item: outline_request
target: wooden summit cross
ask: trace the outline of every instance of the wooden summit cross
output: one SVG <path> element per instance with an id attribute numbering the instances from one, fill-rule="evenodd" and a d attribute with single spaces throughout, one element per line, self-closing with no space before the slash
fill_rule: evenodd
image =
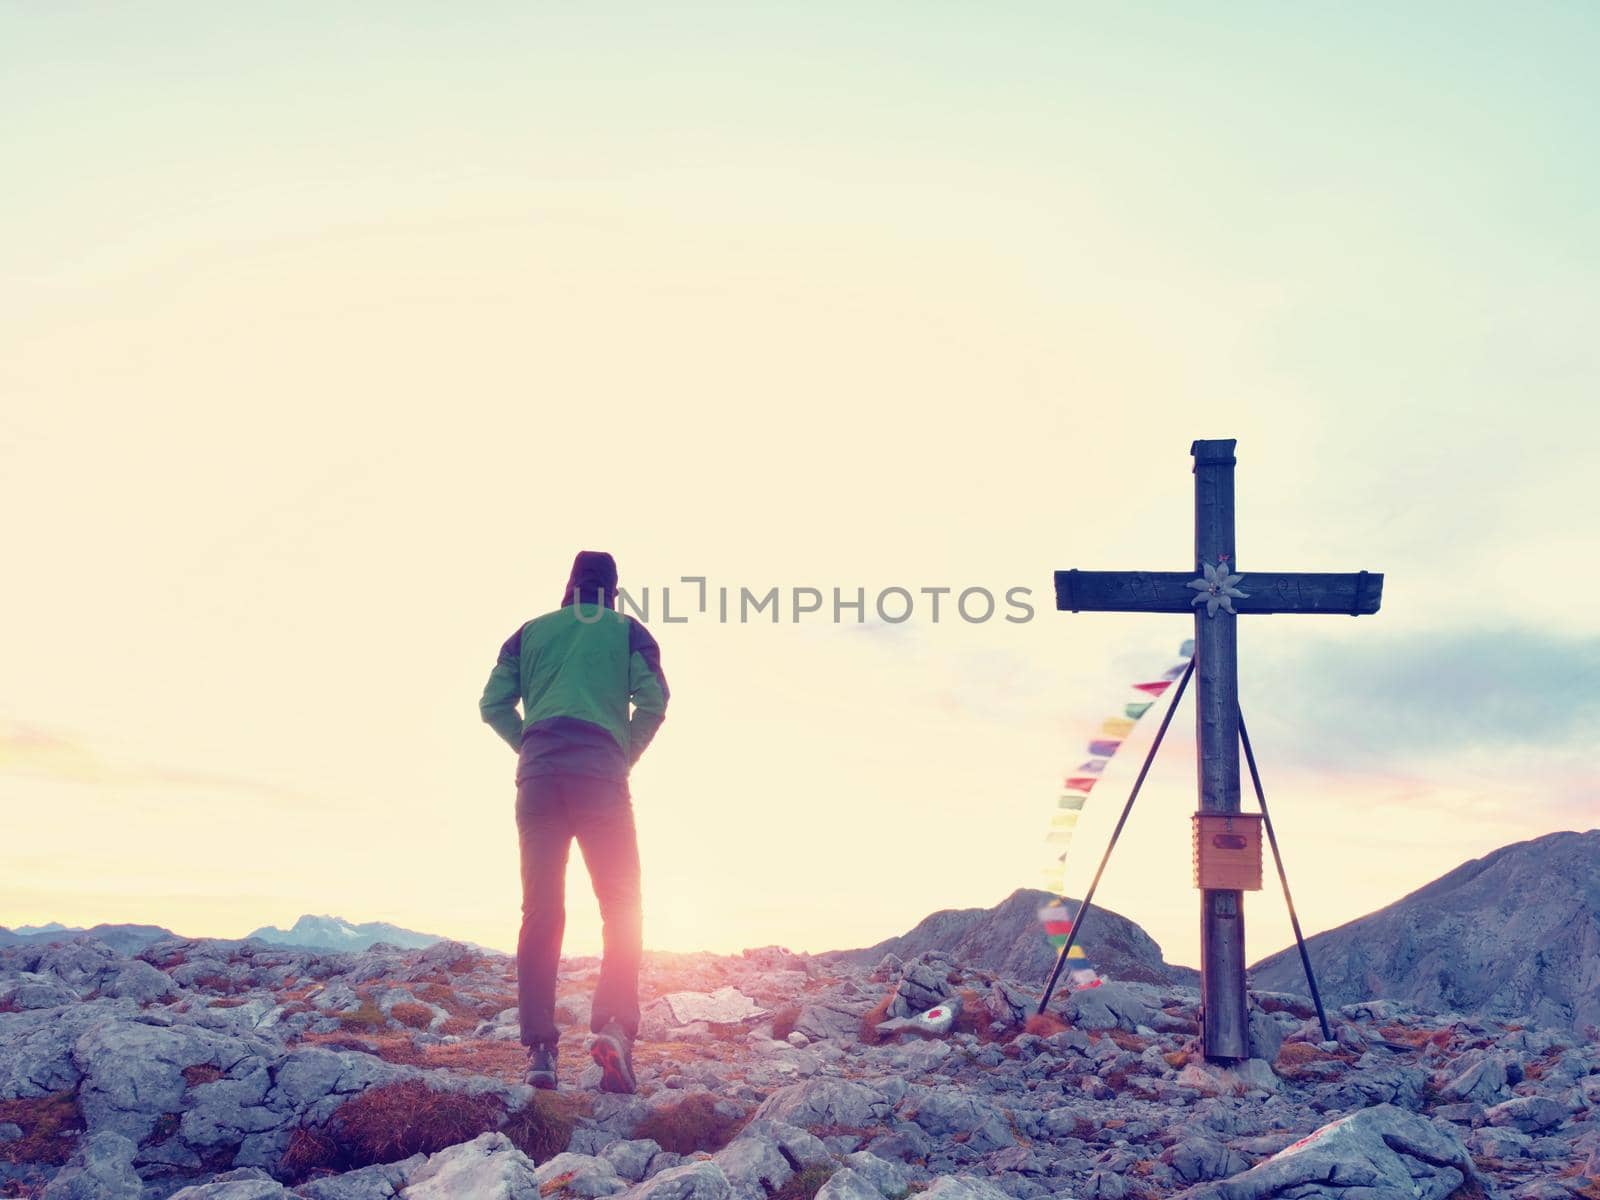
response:
<path id="1" fill-rule="evenodd" d="M 1375 614 L 1379 608 L 1383 576 L 1375 573 L 1340 574 L 1240 572 L 1235 552 L 1234 439 L 1195 441 L 1191 448 L 1195 486 L 1195 572 L 1108 572 L 1069 570 L 1054 573 L 1057 610 L 1194 613 L 1199 807 L 1202 814 L 1240 812 L 1240 753 L 1236 614 L 1270 613 Z M 1244 920 L 1241 890 L 1204 890 L 1201 903 L 1202 1047 L 1208 1060 L 1240 1060 L 1249 1056 Z"/>

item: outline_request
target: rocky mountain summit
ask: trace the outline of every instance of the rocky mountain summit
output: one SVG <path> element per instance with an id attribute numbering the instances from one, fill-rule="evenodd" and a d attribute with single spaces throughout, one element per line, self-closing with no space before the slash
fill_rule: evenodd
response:
<path id="1" fill-rule="evenodd" d="M 421 933 L 384 922 L 353 923 L 338 916 L 303 914 L 288 930 L 272 926 L 264 926 L 250 933 L 246 940 L 313 950 L 362 951 L 380 943 L 403 949 L 422 949 L 447 939 L 436 935 Z"/>
<path id="2" fill-rule="evenodd" d="M 931 951 L 942 952 L 969 966 L 1024 980 L 1043 980 L 1050 974 L 1056 955 L 1041 936 L 1038 910 L 1055 899 L 1048 891 L 1021 888 L 996 907 L 943 910 L 930 915 L 905 934 L 860 950 L 836 952 L 827 958 L 872 965 L 887 953 L 905 959 Z M 1158 944 L 1136 923 L 1108 909 L 1094 908 L 1083 924 L 1080 942 L 1099 969 L 1122 981 L 1196 984 L 1199 975 L 1194 969 L 1166 963 Z"/>
<path id="3" fill-rule="evenodd" d="M 1479 1014 L 1514 1021 L 1530 1020 L 1578 1031 L 1600 1024 L 1600 830 L 1555 833 L 1505 847 L 1463 865 L 1380 911 L 1308 939 L 1320 987 L 1330 1002 L 1343 1004 L 1374 997 L 1391 998 L 1437 1009 Z M 1297 990 L 1304 987 L 1299 958 L 1292 947 L 1259 962 L 1250 973 L 1258 987 Z"/>
<path id="4" fill-rule="evenodd" d="M 174 938 L 153 943 L 131 956 L 85 939 L 0 948 L 0 1195 L 60 1200 L 553 1200 L 614 1196 L 639 1200 L 989 1200 L 1073 1197 L 1085 1200 L 1244 1200 L 1600 1197 L 1600 1045 L 1566 1028 L 1432 1011 L 1399 1001 L 1358 1002 L 1334 1014 L 1335 1038 L 1325 1042 L 1304 998 L 1264 991 L 1252 996 L 1252 1058 L 1224 1070 L 1197 1056 L 1198 994 L 1180 982 L 1113 982 L 1059 998 L 1048 1017 L 1032 1017 L 1033 982 L 935 951 L 865 963 L 764 949 L 737 956 L 649 955 L 635 1097 L 599 1094 L 584 1047 L 595 959 L 565 960 L 560 979 L 563 1090 L 538 1094 L 522 1084 L 512 960 L 454 943 L 338 954 Z M 885 1032 L 932 1004 L 956 1017 L 937 1033 Z"/>

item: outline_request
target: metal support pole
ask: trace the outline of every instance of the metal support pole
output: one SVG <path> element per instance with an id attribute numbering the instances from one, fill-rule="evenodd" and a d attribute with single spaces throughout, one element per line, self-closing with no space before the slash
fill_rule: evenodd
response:
<path id="1" fill-rule="evenodd" d="M 1323 1035 L 1326 1041 L 1333 1040 L 1305 941 L 1292 897 L 1285 869 L 1268 808 L 1256 761 L 1241 710 L 1238 718 L 1241 743 L 1263 818 L 1263 823 L 1274 858 L 1301 960 Z"/>

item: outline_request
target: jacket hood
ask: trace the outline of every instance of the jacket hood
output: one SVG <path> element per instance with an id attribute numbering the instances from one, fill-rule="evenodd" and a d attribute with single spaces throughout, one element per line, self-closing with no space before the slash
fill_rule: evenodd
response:
<path id="1" fill-rule="evenodd" d="M 563 607 L 570 605 L 576 600 L 588 604 L 596 603 L 602 596 L 606 607 L 615 607 L 618 578 L 617 566 L 611 554 L 600 551 L 585 550 L 577 553 L 561 601 Z"/>

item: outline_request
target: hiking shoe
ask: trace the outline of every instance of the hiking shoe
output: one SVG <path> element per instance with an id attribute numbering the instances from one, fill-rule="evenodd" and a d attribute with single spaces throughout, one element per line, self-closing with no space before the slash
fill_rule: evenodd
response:
<path id="1" fill-rule="evenodd" d="M 557 1089 L 557 1051 L 555 1047 L 539 1045 L 529 1048 L 529 1065 L 524 1081 L 536 1089 L 551 1090 Z"/>
<path id="2" fill-rule="evenodd" d="M 594 1038 L 590 1050 L 591 1056 L 602 1070 L 601 1091 L 630 1094 L 636 1091 L 636 1082 L 631 1059 L 632 1039 L 615 1020 L 611 1020 Z"/>

